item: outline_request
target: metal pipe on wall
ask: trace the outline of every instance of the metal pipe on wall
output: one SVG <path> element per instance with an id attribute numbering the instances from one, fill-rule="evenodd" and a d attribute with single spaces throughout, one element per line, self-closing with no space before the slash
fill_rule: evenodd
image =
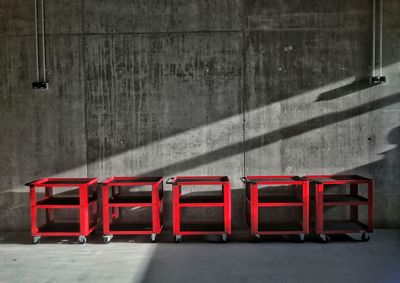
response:
<path id="1" fill-rule="evenodd" d="M 38 5 L 37 0 L 34 1 L 35 5 L 35 41 L 36 59 L 36 81 L 38 82 L 40 79 L 39 60 L 39 55 L 38 30 Z"/>
<path id="2" fill-rule="evenodd" d="M 41 25 L 40 30 L 41 28 L 41 45 L 39 42 L 39 0 L 34 0 L 34 4 L 35 12 L 34 10 L 35 18 L 35 47 L 36 55 L 35 53 L 36 59 L 36 81 L 32 83 L 32 89 L 48 89 L 49 85 L 47 81 L 46 56 L 45 28 L 45 13 L 44 0 L 40 0 Z M 41 59 L 40 57 L 41 54 Z"/>
<path id="3" fill-rule="evenodd" d="M 380 0 L 380 28 L 379 33 L 380 31 L 379 40 L 379 57 L 380 75 L 382 78 L 383 74 L 383 0 Z"/>
<path id="4" fill-rule="evenodd" d="M 372 7 L 372 76 L 375 77 L 376 75 L 376 0 L 373 0 Z"/>
<path id="5" fill-rule="evenodd" d="M 42 57 L 43 67 L 42 65 L 43 71 L 43 81 L 45 82 L 47 81 L 46 68 L 46 56 L 45 49 L 46 51 L 45 44 L 45 24 L 44 5 L 44 0 L 41 0 L 41 11 L 42 35 Z"/>

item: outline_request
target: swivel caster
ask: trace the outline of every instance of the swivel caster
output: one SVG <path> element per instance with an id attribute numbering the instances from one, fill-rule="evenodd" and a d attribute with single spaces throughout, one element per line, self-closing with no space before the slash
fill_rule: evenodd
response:
<path id="1" fill-rule="evenodd" d="M 320 234 L 320 240 L 324 243 L 328 243 L 332 240 L 331 239 L 328 235 L 324 234 Z"/>
<path id="2" fill-rule="evenodd" d="M 151 240 L 153 243 L 156 242 L 157 236 L 156 234 L 151 234 Z"/>
<path id="3" fill-rule="evenodd" d="M 176 235 L 175 238 L 175 243 L 181 243 L 182 241 L 182 236 L 180 235 Z"/>
<path id="4" fill-rule="evenodd" d="M 300 234 L 298 236 L 300 237 L 298 239 L 299 243 L 304 243 L 305 239 L 305 235 L 304 234 Z"/>
<path id="5" fill-rule="evenodd" d="M 227 234 L 223 234 L 222 233 L 221 238 L 222 243 L 226 243 L 227 241 Z"/>
<path id="6" fill-rule="evenodd" d="M 87 241 L 86 237 L 82 235 L 81 234 L 78 238 L 79 243 L 81 244 L 85 244 Z"/>
<path id="7" fill-rule="evenodd" d="M 103 235 L 103 241 L 105 244 L 109 244 L 111 241 L 113 237 L 113 235 L 109 234 L 111 235 Z"/>
<path id="8" fill-rule="evenodd" d="M 32 244 L 34 244 L 35 245 L 40 243 L 41 237 L 42 236 L 34 236 L 32 239 Z"/>
<path id="9" fill-rule="evenodd" d="M 367 242 L 371 239 L 370 238 L 369 234 L 365 232 L 366 233 L 363 233 L 361 237 L 362 241 Z"/>
<path id="10" fill-rule="evenodd" d="M 261 241 L 261 236 L 258 234 L 253 235 L 255 236 L 253 240 L 256 244 L 257 243 Z"/>

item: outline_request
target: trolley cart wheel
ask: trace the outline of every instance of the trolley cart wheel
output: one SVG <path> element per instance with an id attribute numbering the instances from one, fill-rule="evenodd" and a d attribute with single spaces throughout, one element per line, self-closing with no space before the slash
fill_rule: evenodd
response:
<path id="1" fill-rule="evenodd" d="M 113 235 L 103 235 L 103 241 L 105 244 L 109 244 L 111 241 L 113 237 Z"/>
<path id="2" fill-rule="evenodd" d="M 299 237 L 299 243 L 304 243 L 305 239 L 305 235 L 304 234 L 300 234 L 298 235 Z"/>
<path id="3" fill-rule="evenodd" d="M 324 243 L 328 243 L 332 240 L 331 239 L 328 235 L 324 234 L 320 234 L 320 240 Z"/>
<path id="4" fill-rule="evenodd" d="M 227 234 L 223 234 L 222 233 L 221 238 L 222 243 L 226 243 L 227 241 Z"/>
<path id="5" fill-rule="evenodd" d="M 32 244 L 36 245 L 40 243 L 41 237 L 42 236 L 34 236 L 32 239 Z"/>
<path id="6" fill-rule="evenodd" d="M 81 244 L 85 244 L 87 241 L 86 237 L 82 235 L 81 234 L 78 238 L 79 243 Z"/>
<path id="7" fill-rule="evenodd" d="M 365 232 L 366 233 L 363 233 L 361 237 L 362 241 L 367 242 L 371 239 L 370 238 L 369 234 Z"/>
<path id="8" fill-rule="evenodd" d="M 261 236 L 258 234 L 254 234 L 253 242 L 257 243 L 261 241 Z"/>
<path id="9" fill-rule="evenodd" d="M 155 234 L 151 234 L 151 240 L 153 243 L 156 242 L 157 238 L 157 235 Z"/>
<path id="10" fill-rule="evenodd" d="M 182 236 L 180 235 L 175 235 L 175 239 L 174 237 L 175 241 L 175 243 L 181 243 L 182 241 Z"/>

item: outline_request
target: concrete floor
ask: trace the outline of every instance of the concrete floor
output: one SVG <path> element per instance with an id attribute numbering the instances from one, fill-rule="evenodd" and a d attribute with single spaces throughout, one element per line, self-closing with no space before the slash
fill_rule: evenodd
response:
<path id="1" fill-rule="evenodd" d="M 335 237 L 330 244 L 321 244 L 310 238 L 303 244 L 291 242 L 283 238 L 268 238 L 259 243 L 252 243 L 246 234 L 236 234 L 228 244 L 221 244 L 216 237 L 190 238 L 186 236 L 181 244 L 171 243 L 172 237 L 167 233 L 155 244 L 150 243 L 149 237 L 115 237 L 110 245 L 104 245 L 99 237 L 91 236 L 86 245 L 80 245 L 74 240 L 46 238 L 37 246 L 30 245 L 30 237 L 25 233 L 0 233 L 0 282 L 175 282 L 338 282 L 400 282 L 400 230 L 377 230 L 371 237 L 369 242 L 361 242 L 358 235 L 353 239 L 348 236 Z"/>

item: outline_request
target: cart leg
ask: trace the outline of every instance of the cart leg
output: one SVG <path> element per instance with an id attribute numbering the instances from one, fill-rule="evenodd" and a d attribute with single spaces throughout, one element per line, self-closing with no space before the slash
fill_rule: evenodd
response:
<path id="1" fill-rule="evenodd" d="M 118 219 L 120 215 L 120 208 L 116 207 L 112 207 L 112 218 L 114 219 Z M 114 185 L 112 188 L 112 196 L 115 197 L 117 195 L 116 188 Z"/>
<path id="2" fill-rule="evenodd" d="M 52 209 L 48 208 L 46 208 L 46 222 L 48 223 L 53 221 L 54 219 L 54 213 Z M 45 190 L 45 196 L 48 197 L 52 197 L 53 195 L 53 188 L 51 187 L 46 187 Z"/>
<path id="3" fill-rule="evenodd" d="M 258 210 L 258 189 L 257 185 L 253 184 L 250 185 L 251 203 L 251 230 L 252 234 L 258 234 L 259 229 Z"/>
<path id="4" fill-rule="evenodd" d="M 374 182 L 372 179 L 368 184 L 368 232 L 373 232 L 374 220 Z"/>
<path id="5" fill-rule="evenodd" d="M 357 223 L 358 221 L 358 206 L 356 205 L 351 205 L 350 208 L 350 218 L 352 222 Z M 350 184 L 350 194 L 353 196 L 357 196 L 358 194 L 358 184 Z"/>
<path id="6" fill-rule="evenodd" d="M 300 243 L 304 243 L 305 239 L 305 234 L 300 234 L 298 235 L 299 237 L 299 241 Z"/>
<path id="7" fill-rule="evenodd" d="M 157 235 L 155 234 L 151 234 L 151 240 L 153 243 L 156 242 L 157 238 Z"/>
<path id="8" fill-rule="evenodd" d="M 172 191 L 173 203 L 173 232 L 175 235 L 179 235 L 180 233 L 180 206 L 179 201 L 180 193 L 181 189 L 179 185 L 173 185 Z"/>
<path id="9" fill-rule="evenodd" d="M 316 233 L 323 234 L 324 224 L 324 209 L 323 202 L 324 188 L 323 184 L 317 184 L 316 187 L 316 193 L 315 191 L 316 199 Z"/>
<path id="10" fill-rule="evenodd" d="M 36 197 L 36 191 L 34 186 L 31 186 L 30 189 L 31 215 L 31 233 L 33 236 L 37 236 L 38 231 L 37 222 L 37 216 Z"/>
<path id="11" fill-rule="evenodd" d="M 302 187 L 303 214 L 302 225 L 303 223 L 303 232 L 306 234 L 310 233 L 309 232 L 309 189 L 309 183 L 308 181 L 304 181 Z"/>
<path id="12" fill-rule="evenodd" d="M 223 185 L 224 203 L 224 229 L 226 234 L 231 234 L 231 191 L 230 184 L 228 181 L 227 183 Z"/>
<path id="13" fill-rule="evenodd" d="M 108 190 L 108 186 L 104 184 L 103 189 L 103 232 L 106 236 L 107 235 L 110 233 L 110 218 L 109 214 L 110 214 Z"/>
<path id="14" fill-rule="evenodd" d="M 223 234 L 222 233 L 221 238 L 222 243 L 226 243 L 227 241 L 227 234 Z"/>
<path id="15" fill-rule="evenodd" d="M 84 186 L 80 186 L 79 190 L 80 192 L 80 231 L 81 235 L 85 236 L 89 234 L 89 217 L 88 210 L 89 212 L 88 205 L 88 186 L 86 185 Z M 85 241 L 86 243 L 86 238 Z"/>

